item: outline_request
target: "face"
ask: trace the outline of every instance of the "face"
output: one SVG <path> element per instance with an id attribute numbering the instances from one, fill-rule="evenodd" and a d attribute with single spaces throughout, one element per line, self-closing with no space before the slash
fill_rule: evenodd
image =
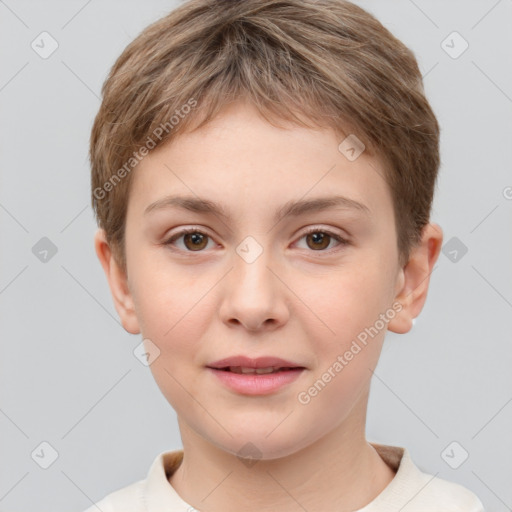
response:
<path id="1" fill-rule="evenodd" d="M 351 162 L 338 148 L 342 140 L 329 130 L 312 130 L 291 125 L 285 129 L 270 126 L 248 105 L 236 104 L 223 111 L 213 122 L 196 132 L 184 134 L 149 154 L 134 172 L 126 220 L 127 297 L 119 310 L 126 330 L 143 335 L 148 352 L 159 353 L 150 366 L 159 388 L 176 411 L 181 424 L 225 451 L 235 454 L 249 441 L 268 459 L 287 455 L 310 445 L 360 415 L 361 422 L 373 369 L 377 363 L 386 330 L 399 321 L 394 302 L 404 282 L 403 270 L 399 267 L 393 205 L 380 163 L 364 153 Z M 280 386 L 258 391 L 230 387 L 217 371 L 206 368 L 217 360 L 240 355 L 255 358 L 267 356 L 282 358 L 301 368 Z M 318 200 L 338 198 L 330 206 Z M 217 212 L 205 207 L 216 204 Z"/>

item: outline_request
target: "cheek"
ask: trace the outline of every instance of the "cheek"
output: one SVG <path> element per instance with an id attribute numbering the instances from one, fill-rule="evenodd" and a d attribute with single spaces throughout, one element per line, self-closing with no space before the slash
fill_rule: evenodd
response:
<path id="1" fill-rule="evenodd" d="M 206 278 L 202 280 L 200 276 L 191 276 L 189 272 L 169 263 L 164 254 L 160 254 L 156 257 L 149 253 L 144 257 L 140 257 L 132 259 L 132 269 L 131 274 L 132 292 L 137 316 L 144 336 L 149 338 L 166 339 L 172 336 L 173 332 L 181 329 L 192 328 L 191 322 L 187 322 L 187 317 L 196 315 L 196 308 L 208 287 Z"/>
<path id="2" fill-rule="evenodd" d="M 351 268 L 349 272 L 338 272 L 335 278 L 325 279 L 322 293 L 317 289 L 309 294 L 308 301 L 313 304 L 315 313 L 333 331 L 325 335 L 326 330 L 319 331 L 313 328 L 313 322 L 318 325 L 316 317 L 304 327 L 308 330 L 311 347 L 317 353 L 317 362 L 308 382 L 308 387 L 302 389 L 302 400 L 298 397 L 298 403 L 310 414 L 323 418 L 323 424 L 331 424 L 343 421 L 351 411 L 351 407 L 358 402 L 359 397 L 368 390 L 372 375 L 378 361 L 388 324 L 380 320 L 381 313 L 385 313 L 388 306 L 386 302 L 389 284 L 380 270 L 370 265 L 364 265 L 360 268 Z"/>
<path id="3" fill-rule="evenodd" d="M 138 297 L 137 313 L 143 336 L 152 339 L 159 347 L 165 357 L 171 354 L 170 360 L 176 360 L 183 356 L 190 358 L 197 352 L 211 312 L 206 303 L 200 302 L 204 292 L 177 293 L 171 288 L 167 290 L 157 290 Z"/>
<path id="4" fill-rule="evenodd" d="M 307 315 L 320 321 L 328 328 L 326 340 L 330 338 L 345 341 L 376 321 L 389 305 L 388 300 L 390 293 L 390 283 L 386 273 L 374 262 L 369 262 L 344 267 L 321 278 L 316 277 L 297 287 L 297 295 L 302 298 L 304 303 L 309 306 L 315 315 Z"/>
<path id="5" fill-rule="evenodd" d="M 208 304 L 200 300 L 208 288 L 199 287 L 194 291 L 178 293 L 175 282 L 167 287 L 161 279 L 158 283 L 158 289 L 144 288 L 144 294 L 139 296 L 138 313 L 144 338 L 150 339 L 159 349 L 159 355 L 149 367 L 162 393 L 176 410 L 183 411 L 190 406 L 190 394 L 196 396 L 195 383 L 198 368 L 205 364 L 202 351 L 208 322 L 214 312 Z"/>
<path id="6" fill-rule="evenodd" d="M 169 373 L 176 377 L 179 382 L 183 382 L 191 368 L 196 368 L 205 364 L 203 352 L 205 336 L 209 326 L 216 313 L 216 308 L 208 293 L 214 290 L 214 285 L 218 278 L 214 275 L 201 275 L 191 267 L 179 269 L 164 261 L 159 262 L 157 258 L 146 258 L 147 263 L 142 262 L 133 274 L 133 293 L 137 316 L 143 337 L 151 340 L 160 350 L 159 357 L 151 364 L 151 369 L 158 383 L 166 386 L 167 390 L 166 395 L 175 395 L 180 393 Z"/>

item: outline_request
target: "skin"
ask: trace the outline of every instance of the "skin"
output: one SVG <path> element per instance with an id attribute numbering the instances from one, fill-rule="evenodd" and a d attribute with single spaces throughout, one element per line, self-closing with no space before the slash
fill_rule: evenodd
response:
<path id="1" fill-rule="evenodd" d="M 252 511 L 352 511 L 367 505 L 388 485 L 395 475 L 365 438 L 365 422 L 372 372 L 377 364 L 387 328 L 382 329 L 307 405 L 298 401 L 297 394 L 309 388 L 348 349 L 355 337 L 397 303 L 403 308 L 386 325 L 394 333 L 407 333 L 426 302 L 430 274 L 440 252 L 443 236 L 439 225 L 428 223 L 406 266 L 399 265 L 393 205 L 380 163 L 364 152 L 351 162 L 337 149 L 341 141 L 330 129 L 314 130 L 289 124 L 285 129 L 269 125 L 249 104 L 235 103 L 224 109 L 210 124 L 195 132 L 183 134 L 150 153 L 134 171 L 125 230 L 126 272 L 118 265 L 101 229 L 95 236 L 95 249 L 108 279 L 117 312 L 126 331 L 152 341 L 161 352 L 150 367 L 159 388 L 177 413 L 185 455 L 182 464 L 168 480 L 181 497 L 198 510 L 212 512 L 241 509 Z M 267 396 L 249 396 L 229 390 L 204 365 L 238 353 L 254 357 L 272 355 L 293 361 L 307 368 L 296 381 Z M 334 195 L 342 195 L 368 206 L 368 217 L 355 210 L 336 208 L 285 218 L 276 224 L 272 216 L 285 202 Z M 143 212 L 151 204 L 171 194 L 206 198 L 224 206 L 230 218 L 169 207 Z M 249 264 L 235 250 L 246 236 L 253 237 L 264 252 Z M 204 235 L 197 251 L 190 239 L 182 236 L 169 245 L 165 243 L 182 228 L 195 228 Z M 236 454 L 250 441 L 262 454 L 255 464 L 244 464 Z M 319 243 L 318 234 L 332 231 L 350 242 L 344 246 L 329 236 Z M 304 232 L 310 227 L 318 228 L 316 239 Z"/>

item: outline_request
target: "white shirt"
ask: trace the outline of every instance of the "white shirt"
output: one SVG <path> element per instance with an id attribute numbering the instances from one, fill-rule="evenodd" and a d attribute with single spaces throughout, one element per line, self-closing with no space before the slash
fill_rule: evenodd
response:
<path id="1" fill-rule="evenodd" d="M 484 512 L 484 508 L 477 496 L 463 486 L 436 477 L 423 472 L 413 463 L 407 448 L 370 443 L 377 451 L 383 460 L 396 471 L 395 477 L 381 493 L 367 505 L 353 512 Z M 183 500 L 171 485 L 167 478 L 179 467 L 183 457 L 183 449 L 161 453 L 155 459 L 150 468 L 146 478 L 110 494 L 84 512 L 193 512 L 197 510 Z"/>

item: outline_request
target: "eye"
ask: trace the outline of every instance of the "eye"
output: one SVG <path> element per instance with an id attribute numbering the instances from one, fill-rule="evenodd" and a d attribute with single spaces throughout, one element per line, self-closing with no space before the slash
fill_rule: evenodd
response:
<path id="1" fill-rule="evenodd" d="M 348 241 L 339 235 L 335 233 L 328 230 L 317 228 L 310 228 L 300 239 L 301 241 L 304 237 L 306 240 L 307 248 L 311 249 L 314 251 L 329 252 L 324 250 L 329 247 L 330 243 L 334 240 L 338 242 L 338 246 L 342 246 L 349 245 Z"/>
<path id="2" fill-rule="evenodd" d="M 189 228 L 181 231 L 175 234 L 163 244 L 165 245 L 172 245 L 177 240 L 183 237 L 184 250 L 182 246 L 178 249 L 183 250 L 190 252 L 196 252 L 201 251 L 207 246 L 207 242 L 210 237 L 206 234 L 202 232 L 195 228 Z"/>
<path id="3" fill-rule="evenodd" d="M 178 250 L 189 252 L 200 252 L 208 246 L 208 239 L 215 245 L 210 236 L 196 228 L 188 228 L 180 231 L 167 240 L 163 245 L 173 246 L 177 240 L 183 238 L 183 246 L 178 248 Z M 318 228 L 311 228 L 298 240 L 306 239 L 307 248 L 314 251 L 329 252 L 324 250 L 328 248 L 333 240 L 338 242 L 338 246 L 344 246 L 349 245 L 348 241 L 339 235 L 331 231 Z"/>

